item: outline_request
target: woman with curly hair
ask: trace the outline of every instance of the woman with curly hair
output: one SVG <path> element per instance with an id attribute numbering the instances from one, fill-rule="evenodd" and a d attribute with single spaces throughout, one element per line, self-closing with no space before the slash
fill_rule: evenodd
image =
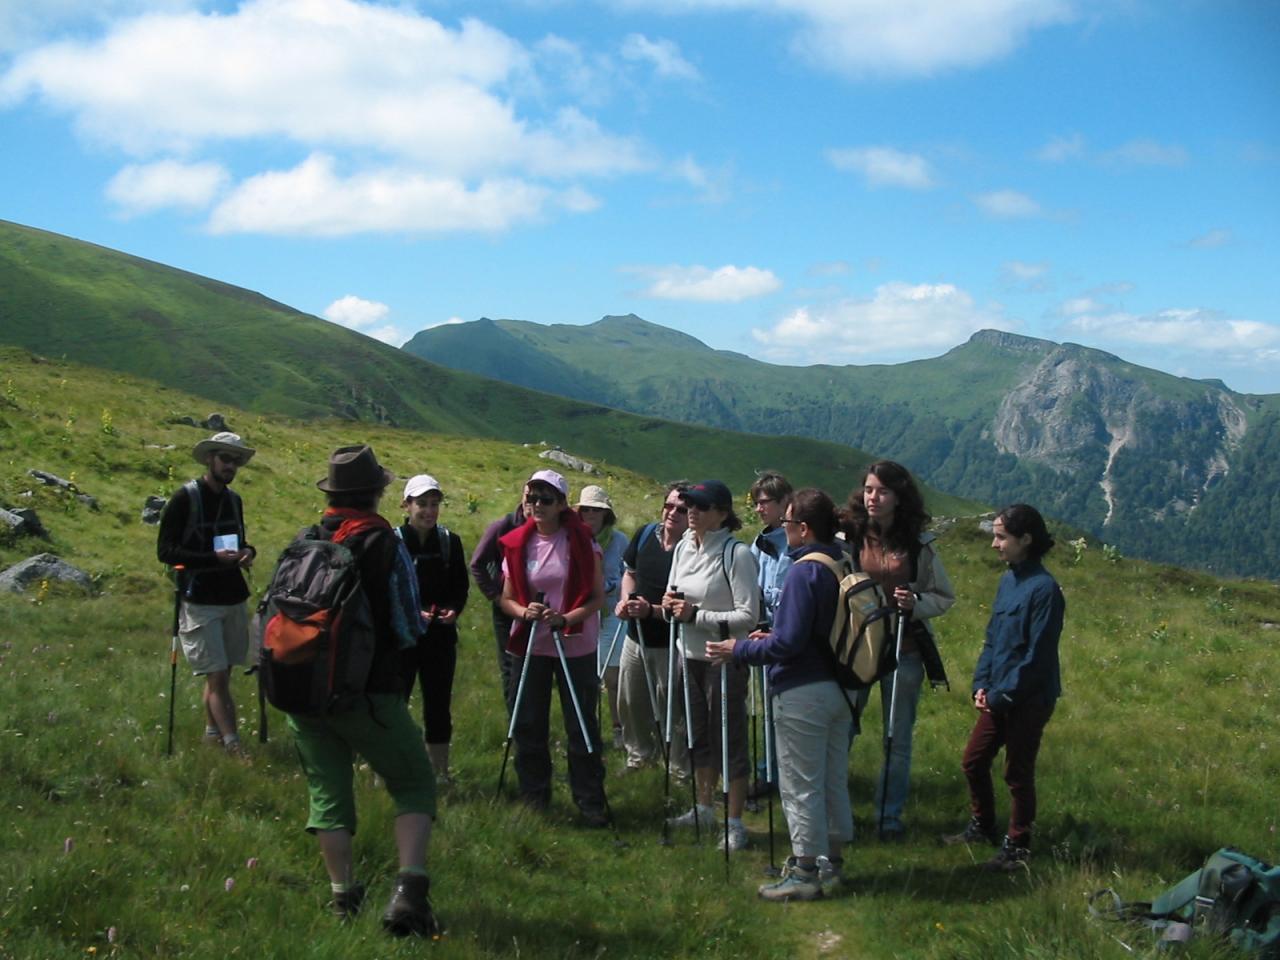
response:
<path id="1" fill-rule="evenodd" d="M 883 460 L 869 465 L 861 486 L 850 494 L 843 526 L 855 568 L 864 571 L 880 584 L 891 604 L 908 620 L 896 671 L 879 681 L 887 751 L 887 767 L 877 779 L 876 807 L 881 841 L 900 842 L 906 834 L 902 817 L 909 787 L 913 732 L 919 695 L 926 672 L 935 685 L 947 683 L 930 621 L 948 610 L 955 601 L 954 592 L 936 548 L 936 537 L 926 529 L 931 520 L 919 490 L 908 469 L 893 461 Z M 859 714 L 870 696 L 869 688 L 859 693 Z M 891 703 L 895 708 L 890 730 Z"/>

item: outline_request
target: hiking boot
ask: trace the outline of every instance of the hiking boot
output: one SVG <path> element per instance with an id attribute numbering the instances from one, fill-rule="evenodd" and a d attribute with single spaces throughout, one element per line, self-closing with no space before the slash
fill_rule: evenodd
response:
<path id="1" fill-rule="evenodd" d="M 342 922 L 349 922 L 355 919 L 359 912 L 366 896 L 366 888 L 364 884 L 357 882 L 347 890 L 339 893 L 334 893 L 329 905 L 330 912 Z"/>
<path id="2" fill-rule="evenodd" d="M 784 866 L 781 878 L 777 882 L 761 885 L 758 889 L 758 896 L 763 899 L 778 902 L 786 902 L 792 900 L 814 900 L 823 897 L 823 890 L 819 877 L 819 869 L 815 867 L 803 868 L 797 864 L 794 857 L 790 857 Z"/>
<path id="3" fill-rule="evenodd" d="M 731 820 L 728 824 L 728 831 L 727 835 L 729 852 L 737 852 L 746 848 L 749 842 L 747 831 L 744 824 L 740 821 L 735 822 Z M 722 828 L 717 848 L 723 851 L 725 847 L 725 834 Z"/>
<path id="4" fill-rule="evenodd" d="M 775 791 L 775 784 L 767 780 L 757 777 L 751 785 L 748 792 L 747 799 L 756 801 L 765 800 Z"/>
<path id="5" fill-rule="evenodd" d="M 428 896 L 430 883 L 428 876 L 402 872 L 397 875 L 393 894 L 382 916 L 382 926 L 391 934 L 402 937 L 413 934 L 424 937 L 434 937 L 439 935 L 439 926 L 434 916 Z"/>
<path id="6" fill-rule="evenodd" d="M 824 895 L 830 895 L 837 891 L 843 882 L 843 860 L 834 861 L 829 857 L 821 855 L 816 858 L 819 882 Z"/>
<path id="7" fill-rule="evenodd" d="M 1029 847 L 1015 843 L 1006 835 L 1000 849 L 995 856 L 983 864 L 983 869 L 992 872 L 1012 873 L 1026 868 L 1030 853 Z"/>
<path id="8" fill-rule="evenodd" d="M 667 826 L 674 828 L 692 828 L 696 827 L 709 830 L 715 826 L 716 822 L 714 809 L 709 805 L 698 804 L 679 816 L 667 820 Z"/>
<path id="9" fill-rule="evenodd" d="M 595 829 L 603 829 L 611 826 L 611 819 L 606 810 L 600 809 L 581 809 L 580 812 L 582 818 L 582 822 L 585 827 Z"/>
<path id="10" fill-rule="evenodd" d="M 945 845 L 974 844 L 984 844 L 994 845 L 999 842 L 998 837 L 993 827 L 984 825 L 976 816 L 971 818 L 965 828 L 959 833 L 941 836 L 941 842 Z"/>

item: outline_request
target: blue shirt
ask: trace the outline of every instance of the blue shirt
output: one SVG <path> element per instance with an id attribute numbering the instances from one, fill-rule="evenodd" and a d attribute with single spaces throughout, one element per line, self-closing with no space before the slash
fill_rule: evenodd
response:
<path id="1" fill-rule="evenodd" d="M 749 547 L 758 564 L 758 583 L 761 593 L 763 609 L 762 614 L 766 621 L 772 624 L 786 577 L 793 561 L 789 554 L 785 528 L 780 525 L 766 531 L 762 531 Z"/>
<path id="2" fill-rule="evenodd" d="M 842 555 L 839 547 L 818 544 L 796 547 L 787 555 L 788 570 L 770 633 L 760 639 L 741 640 L 734 646 L 735 661 L 755 665 L 766 663 L 771 692 L 775 694 L 794 687 L 835 678 L 829 639 L 839 599 L 839 582 L 823 564 L 814 562 L 794 563 L 800 557 L 812 552 L 821 552 L 838 561 Z"/>
<path id="3" fill-rule="evenodd" d="M 1011 568 L 1001 575 L 984 644 L 975 670 L 973 692 L 984 689 L 990 709 L 997 713 L 1022 705 L 1051 706 L 1061 694 L 1059 647 L 1065 612 L 1065 600 L 1057 583 L 1039 561 L 1028 561 Z"/>

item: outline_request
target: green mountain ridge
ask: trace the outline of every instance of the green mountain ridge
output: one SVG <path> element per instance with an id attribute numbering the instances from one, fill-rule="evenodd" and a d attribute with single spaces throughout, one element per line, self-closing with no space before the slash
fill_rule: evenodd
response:
<path id="1" fill-rule="evenodd" d="M 149 378 L 208 398 L 211 403 L 305 418 L 338 417 L 456 435 L 563 446 L 580 457 L 636 469 L 657 477 L 718 475 L 743 491 L 759 468 L 784 463 L 801 481 L 845 492 L 871 457 L 864 452 L 806 438 L 760 438 L 709 427 L 694 427 L 569 400 L 552 393 L 554 378 L 539 392 L 432 363 L 247 290 L 99 246 L 0 220 L 0 340 L 37 353 Z M 942 512 L 975 512 L 980 506 L 957 498 L 933 494 L 930 505 Z M 565 364 L 549 368 L 563 376 Z"/>
<path id="2" fill-rule="evenodd" d="M 610 316 L 587 326 L 487 320 L 421 331 L 403 349 L 439 363 L 528 385 L 532 370 L 555 369 L 558 385 L 538 384 L 574 398 L 639 413 L 744 431 L 808 436 L 868 450 L 903 461 L 931 486 L 984 502 L 1027 500 L 1130 553 L 1226 573 L 1280 577 L 1280 507 L 1273 494 L 1280 486 L 1280 395 L 1245 395 L 1211 382 L 1167 375 L 1090 347 L 985 329 L 938 358 L 891 365 L 786 367 L 711 348 L 694 338 L 632 316 Z"/>

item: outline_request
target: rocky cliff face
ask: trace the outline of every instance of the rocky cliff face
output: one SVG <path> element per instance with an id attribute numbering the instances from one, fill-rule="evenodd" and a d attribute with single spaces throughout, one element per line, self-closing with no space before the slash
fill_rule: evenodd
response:
<path id="1" fill-rule="evenodd" d="M 1176 397 L 1156 394 L 1141 370 L 1122 363 L 1101 364 L 1075 347 L 1062 346 L 1050 351 L 1024 381 L 1004 396 L 988 434 L 999 451 L 1045 467 L 1073 483 L 1098 484 L 1107 505 L 1103 525 L 1108 527 L 1122 505 L 1157 521 L 1193 509 L 1207 488 L 1225 475 L 1247 428 L 1245 409 L 1225 390 L 1209 384 Z"/>

